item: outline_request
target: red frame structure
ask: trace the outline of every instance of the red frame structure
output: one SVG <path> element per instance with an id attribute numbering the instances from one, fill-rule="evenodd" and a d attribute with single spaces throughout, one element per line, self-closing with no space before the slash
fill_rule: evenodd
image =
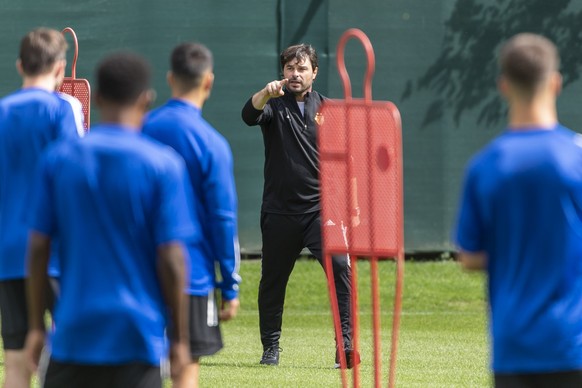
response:
<path id="1" fill-rule="evenodd" d="M 60 92 L 68 94 L 76 98 L 81 102 L 84 118 L 84 128 L 86 132 L 89 131 L 90 125 L 90 115 L 91 89 L 88 80 L 76 78 L 76 67 L 78 56 L 78 40 L 76 34 L 72 28 L 68 27 L 62 30 L 62 34 L 69 33 L 72 35 L 74 43 L 74 55 L 71 67 L 71 77 L 65 77 L 59 89 Z"/>
<path id="2" fill-rule="evenodd" d="M 390 366 L 388 381 L 390 388 L 395 385 L 398 337 L 400 321 L 404 263 L 403 207 L 402 139 L 400 115 L 395 105 L 390 102 L 373 101 L 371 83 L 375 67 L 374 50 L 368 37 L 359 29 L 349 29 L 341 36 L 337 49 L 337 67 L 343 83 L 345 100 L 326 100 L 316 120 L 320 125 L 318 136 L 320 160 L 321 197 L 322 209 L 322 230 L 324 258 L 337 343 L 339 347 L 342 385 L 347 387 L 346 360 L 341 332 L 338 306 L 332 269 L 332 255 L 348 254 L 351 261 L 353 350 L 359 352 L 359 334 L 357 261 L 363 259 L 370 261 L 374 360 L 374 380 L 376 388 L 381 385 L 381 341 L 380 302 L 378 260 L 393 259 L 396 263 L 396 272 L 392 330 Z M 352 99 L 351 84 L 345 65 L 344 54 L 346 43 L 353 38 L 358 39 L 364 47 L 368 60 L 364 83 L 364 99 Z M 360 386 L 360 374 L 358 365 L 354 365 L 353 376 L 353 387 Z"/>

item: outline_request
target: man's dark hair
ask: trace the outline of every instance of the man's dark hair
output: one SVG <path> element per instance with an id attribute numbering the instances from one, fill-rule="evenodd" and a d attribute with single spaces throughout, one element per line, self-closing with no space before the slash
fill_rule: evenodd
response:
<path id="1" fill-rule="evenodd" d="M 204 73 L 213 68 L 213 56 L 209 49 L 203 45 L 198 43 L 183 43 L 176 47 L 172 52 L 170 60 L 171 72 L 185 90 L 191 90 L 200 86 Z"/>
<path id="2" fill-rule="evenodd" d="M 123 105 L 129 105 L 137 101 L 140 95 L 149 89 L 150 85 L 150 68 L 148 63 L 139 55 L 129 52 L 118 52 L 105 57 L 100 63 L 97 68 L 96 74 L 97 82 L 97 94 L 105 100 Z"/>
<path id="3" fill-rule="evenodd" d="M 501 74 L 514 84 L 525 92 L 530 93 L 534 92 L 551 73 L 558 70 L 560 61 L 558 51 L 556 47 L 551 41 L 544 37 L 539 35 L 528 33 L 521 33 L 510 39 L 501 49 L 499 62 L 500 66 Z"/>
<path id="4" fill-rule="evenodd" d="M 308 59 L 310 60 L 313 71 L 318 67 L 318 61 L 317 54 L 315 50 L 311 45 L 305 44 L 297 44 L 299 45 L 294 45 L 287 48 L 280 54 L 280 61 L 281 69 L 283 69 L 286 64 L 294 59 L 301 61 Z"/>
<path id="5" fill-rule="evenodd" d="M 57 61 L 66 59 L 67 42 L 60 32 L 52 29 L 44 28 L 37 28 L 23 37 L 20 44 L 19 57 L 24 74 L 28 76 L 36 76 L 44 74 L 51 70 L 53 66 Z"/>

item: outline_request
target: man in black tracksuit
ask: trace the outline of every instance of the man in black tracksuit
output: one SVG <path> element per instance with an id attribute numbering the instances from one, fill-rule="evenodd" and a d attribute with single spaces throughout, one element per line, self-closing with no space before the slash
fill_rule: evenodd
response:
<path id="1" fill-rule="evenodd" d="M 242 111 L 242 118 L 248 126 L 261 125 L 265 145 L 264 188 L 261 215 L 262 245 L 262 274 L 259 287 L 259 307 L 261 339 L 264 351 L 260 364 L 275 365 L 279 364 L 279 343 L 286 286 L 296 260 L 305 246 L 322 264 L 322 249 L 319 182 L 319 157 L 317 147 L 317 114 L 325 97 L 311 89 L 317 74 L 317 56 L 312 46 L 301 44 L 287 48 L 280 54 L 284 80 L 270 82 L 248 100 Z M 349 368 L 357 357 L 352 357 L 350 318 L 350 279 L 349 258 L 344 256 L 333 257 L 333 271 L 336 284 L 343 338 Z M 336 351 L 336 367 L 340 366 Z"/>

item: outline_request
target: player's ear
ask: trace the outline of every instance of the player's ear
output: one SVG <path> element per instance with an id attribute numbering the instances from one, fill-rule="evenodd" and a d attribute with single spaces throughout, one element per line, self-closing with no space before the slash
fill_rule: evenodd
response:
<path id="1" fill-rule="evenodd" d="M 63 59 L 56 62 L 53 68 L 53 73 L 57 81 L 57 85 L 61 83 L 65 76 L 66 66 L 66 60 Z"/>
<path id="2" fill-rule="evenodd" d="M 152 106 L 155 101 L 156 97 L 156 93 L 154 89 L 149 89 L 145 91 L 139 96 L 137 106 L 138 104 L 139 108 L 145 112 Z"/>
<path id="3" fill-rule="evenodd" d="M 140 114 L 145 114 L 148 110 L 150 102 L 148 94 L 148 91 L 143 91 L 138 97 L 129 107 L 130 108 Z"/>
<path id="4" fill-rule="evenodd" d="M 509 91 L 509 87 L 507 79 L 502 75 L 500 75 L 497 79 L 497 88 L 502 97 L 507 98 L 508 96 Z"/>
<path id="5" fill-rule="evenodd" d="M 62 84 L 65 77 L 66 65 L 66 61 L 67 60 L 64 59 L 56 61 L 52 68 L 51 72 L 55 82 L 54 89 L 55 91 L 59 89 L 59 88 Z"/>
<path id="6" fill-rule="evenodd" d="M 560 95 L 562 88 L 563 82 L 561 74 L 558 72 L 554 72 L 551 76 L 551 78 L 552 88 L 556 96 Z"/>
<path id="7" fill-rule="evenodd" d="M 147 98 L 148 108 L 154 105 L 155 102 L 157 98 L 157 93 L 155 89 L 149 89 L 147 92 Z"/>
<path id="8" fill-rule="evenodd" d="M 314 67 L 313 74 L 313 79 L 315 80 L 316 77 L 318 73 L 318 67 L 316 67 L 315 69 Z"/>
<path id="9" fill-rule="evenodd" d="M 22 66 L 22 62 L 21 59 L 17 59 L 15 65 L 16 69 L 20 76 L 24 76 L 25 74 Z"/>
<path id="10" fill-rule="evenodd" d="M 166 80 L 169 87 L 172 88 L 174 83 L 174 77 L 172 71 L 168 71 L 166 74 Z"/>
<path id="11" fill-rule="evenodd" d="M 202 84 L 203 89 L 208 93 L 212 90 L 214 82 L 215 77 L 213 72 L 211 71 L 207 71 L 209 72 L 206 72 L 203 79 Z"/>

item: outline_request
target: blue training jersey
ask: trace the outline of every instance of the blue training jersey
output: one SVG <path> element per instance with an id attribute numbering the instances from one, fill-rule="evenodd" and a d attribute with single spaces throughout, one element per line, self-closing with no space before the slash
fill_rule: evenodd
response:
<path id="1" fill-rule="evenodd" d="M 25 212 L 29 206 L 28 195 L 40 154 L 48 144 L 58 139 L 78 138 L 78 125 L 70 102 L 58 94 L 37 88 L 24 88 L 7 96 L 0 100 L 0 280 L 22 278 L 27 275 L 25 255 L 28 236 L 28 230 L 25 220 Z M 49 273 L 54 276 L 58 275 L 55 261 L 51 260 Z"/>
<path id="2" fill-rule="evenodd" d="M 582 369 L 582 137 L 559 125 L 552 130 L 534 128 L 524 131 L 506 131 L 475 156 L 467 168 L 456 234 L 457 246 L 468 252 L 486 251 L 488 259 L 488 279 L 493 361 L 493 370 L 497 373 L 549 372 Z"/>
<path id="3" fill-rule="evenodd" d="M 199 244 L 190 244 L 188 248 L 192 264 L 189 294 L 199 296 L 208 295 L 215 287 L 219 287 L 225 300 L 231 300 L 238 297 L 239 271 L 240 256 L 237 229 L 237 198 L 233 170 L 233 159 L 231 150 L 227 140 L 202 118 L 200 109 L 182 100 L 173 99 L 149 114 L 144 123 L 143 132 L 155 139 L 174 148 L 185 160 L 191 184 L 196 202 L 192 208 L 194 212 L 193 217 L 201 221 L 203 237 Z M 220 267 L 221 281 L 216 282 L 216 264 Z"/>
<path id="4" fill-rule="evenodd" d="M 62 362 L 89 364 L 117 364 L 131 362 L 142 362 L 158 365 L 165 351 L 164 331 L 167 317 L 166 310 L 157 270 L 157 247 L 164 243 L 199 238 L 199 230 L 191 220 L 189 206 L 191 193 L 182 159 L 171 149 L 152 141 L 143 135 L 129 132 L 120 127 L 109 125 L 96 127 L 84 139 L 72 142 L 61 142 L 50 148 L 41 161 L 33 199 L 28 216 L 31 229 L 58 239 L 61 264 L 60 286 L 62 291 L 54 312 L 57 324 L 53 333 L 51 357 Z"/>

